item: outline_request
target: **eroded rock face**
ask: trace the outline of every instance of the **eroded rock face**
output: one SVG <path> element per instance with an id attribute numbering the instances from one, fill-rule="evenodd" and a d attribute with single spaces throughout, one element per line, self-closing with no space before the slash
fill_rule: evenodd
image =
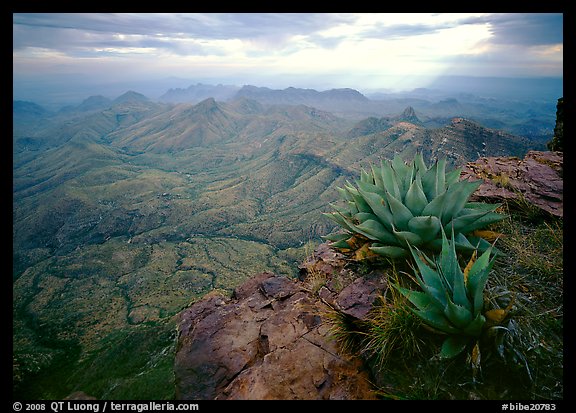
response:
<path id="1" fill-rule="evenodd" d="M 363 321 L 368 315 L 378 297 L 379 292 L 386 288 L 386 275 L 382 271 L 375 269 L 365 276 L 359 276 L 351 269 L 347 267 L 348 260 L 345 255 L 329 247 L 329 243 L 322 243 L 317 247 L 312 256 L 299 266 L 301 280 L 305 280 L 310 274 L 318 273 L 327 281 L 318 291 L 318 296 L 327 303 L 341 312 Z M 334 280 L 346 280 L 350 280 L 346 285 L 342 286 Z"/>
<path id="2" fill-rule="evenodd" d="M 178 346 L 175 361 L 176 395 L 179 399 L 375 399 L 369 383 L 367 372 L 363 370 L 361 361 L 339 354 L 334 342 L 329 337 L 329 328 L 325 321 L 327 306 L 304 290 L 299 282 L 267 273 L 263 273 L 249 280 L 235 291 L 231 299 L 215 293 L 209 294 L 180 314 Z"/>
<path id="3" fill-rule="evenodd" d="M 462 171 L 461 178 L 466 179 L 484 179 L 483 183 L 471 197 L 471 200 L 488 200 L 499 201 L 513 199 L 522 194 L 529 203 L 555 216 L 563 217 L 563 152 L 551 152 L 529 151 L 523 160 L 513 157 L 483 157 L 474 162 L 468 162 Z"/>

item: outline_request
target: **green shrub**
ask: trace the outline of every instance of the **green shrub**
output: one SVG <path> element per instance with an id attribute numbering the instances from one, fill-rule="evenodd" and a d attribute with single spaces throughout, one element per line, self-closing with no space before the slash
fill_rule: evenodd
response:
<path id="1" fill-rule="evenodd" d="M 460 268 L 455 248 L 454 233 L 450 243 L 442 229 L 442 250 L 435 262 L 416 249 L 410 248 L 414 260 L 418 268 L 414 279 L 423 291 L 414 291 L 398 285 L 394 286 L 415 306 L 414 312 L 429 326 L 433 329 L 448 336 L 443 343 L 440 355 L 446 358 L 451 358 L 461 353 L 472 339 L 478 339 L 486 322 L 486 318 L 483 313 L 484 299 L 483 292 L 490 272 L 495 261 L 495 257 L 491 256 L 492 248 L 488 248 L 478 259 L 473 255 L 464 271 Z"/>
<path id="2" fill-rule="evenodd" d="M 505 215 L 494 212 L 500 205 L 468 201 L 471 194 L 478 188 L 482 181 L 473 181 L 459 180 L 461 169 L 456 169 L 446 174 L 446 159 L 441 159 L 428 169 L 420 152 L 411 163 L 405 164 L 398 155 L 392 161 L 382 162 L 380 168 L 372 166 L 370 173 L 363 171 L 356 187 L 349 183 L 338 190 L 346 203 L 345 208 L 332 205 L 336 212 L 324 214 L 343 228 L 345 232 L 333 234 L 324 237 L 336 248 L 350 248 L 353 238 L 360 238 L 371 242 L 370 250 L 378 254 L 392 258 L 405 257 L 409 255 L 409 245 L 424 249 L 439 250 L 442 246 L 441 231 L 455 232 L 454 244 L 458 250 L 466 250 L 471 252 L 477 249 L 484 252 L 491 244 L 484 239 L 474 235 L 474 231 L 503 219 Z"/>

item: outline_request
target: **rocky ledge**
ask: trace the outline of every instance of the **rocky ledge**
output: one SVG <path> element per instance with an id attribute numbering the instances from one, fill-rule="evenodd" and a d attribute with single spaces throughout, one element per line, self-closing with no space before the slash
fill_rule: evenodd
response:
<path id="1" fill-rule="evenodd" d="M 483 157 L 474 162 L 470 162 L 463 168 L 461 177 L 465 179 L 483 179 L 484 181 L 470 199 L 474 200 L 487 200 L 498 201 L 517 199 L 522 196 L 532 205 L 557 217 L 563 217 L 563 152 L 551 152 L 529 151 L 523 159 L 512 157 Z"/>
<path id="2" fill-rule="evenodd" d="M 178 328 L 179 333 L 175 361 L 176 395 L 177 399 L 250 399 L 254 400 L 277 399 L 376 399 L 370 384 L 368 373 L 360 360 L 340 353 L 331 337 L 327 314 L 331 307 L 324 300 L 306 290 L 303 282 L 263 272 L 238 287 L 230 298 L 216 292 L 210 293 L 181 313 Z M 355 300 L 349 296 L 352 292 L 348 289 L 348 298 L 340 300 L 346 303 L 374 299 L 375 286 L 363 288 L 358 281 L 355 286 L 364 298 Z M 331 299 L 338 300 L 338 294 Z"/>

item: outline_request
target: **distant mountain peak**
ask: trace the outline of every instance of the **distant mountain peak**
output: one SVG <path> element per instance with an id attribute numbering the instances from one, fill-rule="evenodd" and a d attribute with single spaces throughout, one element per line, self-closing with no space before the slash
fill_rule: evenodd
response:
<path id="1" fill-rule="evenodd" d="M 335 88 L 337 89 L 332 89 L 321 93 L 331 96 L 340 98 L 344 99 L 348 99 L 365 101 L 369 101 L 369 99 L 357 90 L 350 88 Z"/>
<path id="2" fill-rule="evenodd" d="M 116 104 L 130 102 L 147 102 L 150 100 L 145 96 L 137 92 L 133 91 L 128 91 L 123 94 L 115 99 L 112 104 Z"/>
<path id="3" fill-rule="evenodd" d="M 210 97 L 203 100 L 194 106 L 195 111 L 198 112 L 207 111 L 211 111 L 215 109 L 219 109 L 219 105 L 217 103 L 214 98 Z"/>
<path id="4" fill-rule="evenodd" d="M 395 120 L 400 121 L 402 121 L 416 124 L 420 124 L 421 122 L 419 118 L 418 118 L 414 109 L 412 106 L 407 106 L 404 110 L 400 115 L 395 118 Z"/>
<path id="5" fill-rule="evenodd" d="M 27 101 L 17 100 L 13 100 L 13 113 L 15 114 L 19 113 L 19 114 L 23 113 L 40 116 L 48 113 L 48 111 L 43 107 L 33 102 Z"/>
<path id="6" fill-rule="evenodd" d="M 164 102 L 183 103 L 197 103 L 209 97 L 212 97 L 219 101 L 226 101 L 232 98 L 239 89 L 237 86 L 219 84 L 214 86 L 200 83 L 195 84 L 197 85 L 191 85 L 186 89 L 177 88 L 168 90 L 165 94 L 160 97 L 159 100 Z"/>
<path id="7" fill-rule="evenodd" d="M 76 110 L 83 111 L 87 111 L 101 109 L 109 106 L 111 102 L 110 99 L 100 95 L 95 95 L 87 98 L 78 106 L 77 105 Z"/>

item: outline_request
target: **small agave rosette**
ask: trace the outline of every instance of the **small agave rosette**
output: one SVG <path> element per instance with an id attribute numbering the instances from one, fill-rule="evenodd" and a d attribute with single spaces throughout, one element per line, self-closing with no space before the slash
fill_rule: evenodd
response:
<path id="1" fill-rule="evenodd" d="M 494 264 L 496 256 L 492 255 L 492 246 L 476 259 L 474 254 L 463 272 L 460 267 L 456 252 L 453 233 L 451 243 L 446 236 L 442 230 L 442 250 L 435 262 L 416 249 L 410 248 L 412 256 L 416 264 L 414 279 L 422 291 L 415 291 L 397 285 L 393 286 L 407 298 L 414 307 L 413 312 L 420 317 L 425 324 L 440 332 L 449 335 L 443 343 L 440 354 L 441 357 L 450 358 L 460 354 L 471 341 L 479 337 L 486 322 L 486 318 L 483 313 L 484 297 L 484 289 L 490 272 Z"/>

